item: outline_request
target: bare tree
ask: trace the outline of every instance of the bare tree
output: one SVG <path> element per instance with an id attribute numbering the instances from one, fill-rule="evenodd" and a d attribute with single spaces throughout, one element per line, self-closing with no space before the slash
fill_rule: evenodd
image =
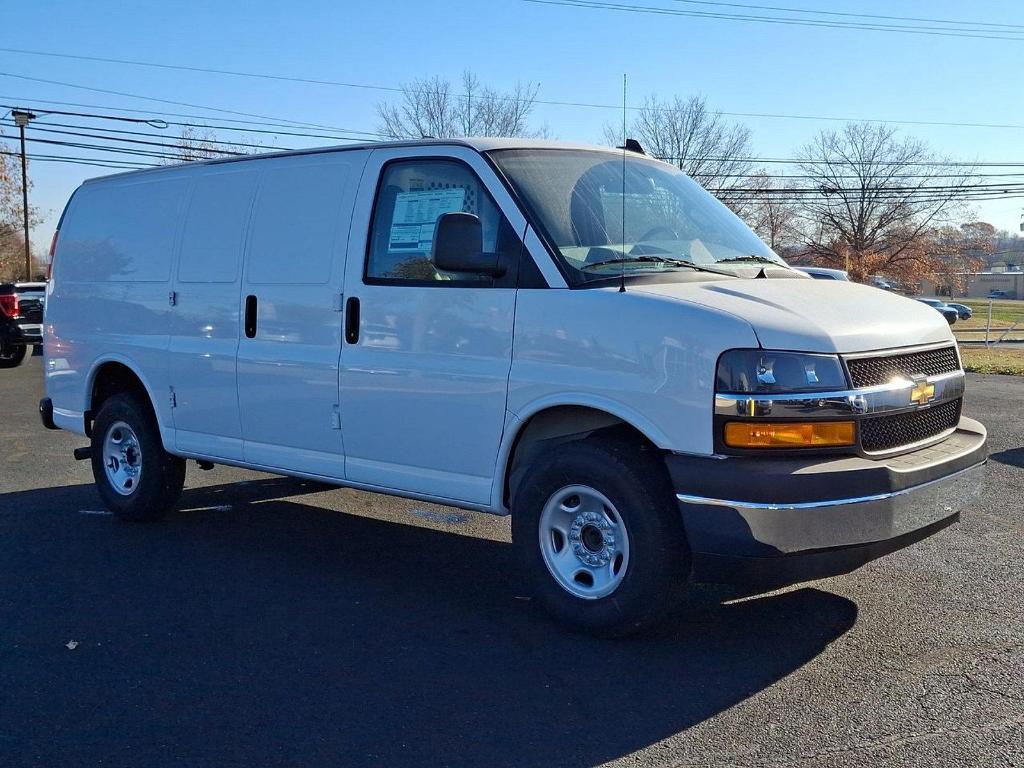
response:
<path id="1" fill-rule="evenodd" d="M 800 240 L 800 211 L 796 205 L 779 194 L 782 190 L 779 182 L 763 170 L 752 175 L 745 192 L 748 196 L 743 216 L 748 225 L 776 252 L 796 243 Z"/>
<path id="2" fill-rule="evenodd" d="M 968 275 L 979 270 L 984 266 L 986 257 L 992 254 L 995 248 L 996 234 L 995 227 L 987 222 L 975 221 L 955 226 L 944 226 L 933 233 L 934 267 L 938 295 L 961 296 L 966 294 Z"/>
<path id="3" fill-rule="evenodd" d="M 234 148 L 229 148 L 220 142 L 216 134 L 211 131 L 199 131 L 191 127 L 184 127 L 179 136 L 174 139 L 174 143 L 168 154 L 173 153 L 174 157 L 167 157 L 159 160 L 160 164 L 165 165 L 204 160 L 247 154 Z"/>
<path id="4" fill-rule="evenodd" d="M 13 154 L 0 154 L 0 283 L 24 278 L 25 261 L 24 256 L 24 232 L 20 160 Z M 30 205 L 29 210 L 30 227 L 38 225 L 41 220 L 38 209 Z M 37 257 L 33 254 L 33 273 L 29 278 L 38 275 L 40 271 L 45 272 L 45 266 L 41 266 Z M 0 139 L 5 138 L 0 132 Z M 8 146 L 0 143 L 0 147 Z"/>
<path id="5" fill-rule="evenodd" d="M 728 122 L 720 114 L 709 109 L 703 96 L 675 97 L 670 101 L 661 101 L 654 95 L 646 99 L 629 128 L 629 137 L 639 141 L 647 153 L 674 164 L 736 211 L 741 212 L 748 202 L 747 188 L 748 176 L 752 169 L 749 129 L 745 125 Z M 608 126 L 604 131 L 609 144 L 621 144 L 621 126 Z"/>
<path id="6" fill-rule="evenodd" d="M 801 173 L 807 176 L 802 185 L 806 245 L 818 261 L 833 267 L 848 268 L 853 278 L 860 280 L 879 272 L 904 280 L 934 273 L 933 231 L 963 212 L 964 191 L 970 184 L 971 174 L 969 168 L 949 179 L 951 165 L 943 167 L 924 143 L 912 138 L 898 138 L 896 130 L 883 124 L 849 124 L 839 131 L 823 131 L 799 152 Z"/>
<path id="7" fill-rule="evenodd" d="M 502 93 L 491 87 L 481 85 L 476 75 L 466 70 L 463 74 L 460 88 L 453 87 L 451 82 L 438 76 L 416 80 L 403 85 L 400 100 L 396 103 L 380 103 L 377 108 L 380 124 L 378 129 L 382 136 L 392 139 L 446 138 L 466 136 L 487 136 L 518 137 L 542 135 L 546 130 L 531 130 L 528 121 L 536 100 L 539 85 L 518 83 L 510 92 Z"/>

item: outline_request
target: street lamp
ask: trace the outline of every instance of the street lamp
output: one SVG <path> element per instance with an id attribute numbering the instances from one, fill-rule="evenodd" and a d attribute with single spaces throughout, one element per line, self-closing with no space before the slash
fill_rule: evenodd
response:
<path id="1" fill-rule="evenodd" d="M 26 148 L 25 143 L 25 127 L 38 116 L 26 110 L 13 109 L 11 114 L 20 132 L 23 210 L 25 267 L 26 281 L 32 280 L 31 267 L 30 242 L 28 196 Z"/>

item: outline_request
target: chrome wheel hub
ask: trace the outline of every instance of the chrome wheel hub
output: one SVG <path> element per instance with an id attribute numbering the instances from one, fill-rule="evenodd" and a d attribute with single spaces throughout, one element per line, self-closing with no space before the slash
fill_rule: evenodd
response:
<path id="1" fill-rule="evenodd" d="M 137 436 L 127 423 L 120 421 L 111 424 L 104 439 L 102 457 L 107 478 L 112 488 L 120 494 L 126 496 L 131 495 L 138 488 L 141 477 L 142 465 L 142 452 Z"/>
<path id="2" fill-rule="evenodd" d="M 627 570 L 629 555 L 629 541 L 627 532 L 618 511 L 608 498 L 595 489 L 581 484 L 563 487 L 549 498 L 540 514 L 539 541 L 545 565 L 560 586 L 574 596 L 585 599 L 597 599 L 611 594 L 621 583 Z"/>
<path id="3" fill-rule="evenodd" d="M 594 512 L 586 512 L 576 516 L 571 523 L 569 534 L 569 539 L 572 544 L 574 553 L 583 562 L 591 566 L 596 567 L 607 565 L 615 554 L 615 541 L 614 528 L 604 516 Z"/>

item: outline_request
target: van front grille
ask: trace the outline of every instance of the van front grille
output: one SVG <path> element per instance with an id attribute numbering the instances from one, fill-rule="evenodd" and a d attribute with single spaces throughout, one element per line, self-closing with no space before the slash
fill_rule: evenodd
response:
<path id="1" fill-rule="evenodd" d="M 861 448 L 867 452 L 878 452 L 892 450 L 926 440 L 955 428 L 960 418 L 962 399 L 957 399 L 943 404 L 914 411 L 891 415 L 862 419 L 859 425 Z"/>
<path id="2" fill-rule="evenodd" d="M 921 351 L 874 357 L 852 358 L 845 361 L 851 378 L 852 386 L 858 388 L 887 384 L 894 378 L 900 377 L 912 380 L 916 376 L 933 376 L 955 371 L 960 369 L 955 347 L 951 346 Z"/>

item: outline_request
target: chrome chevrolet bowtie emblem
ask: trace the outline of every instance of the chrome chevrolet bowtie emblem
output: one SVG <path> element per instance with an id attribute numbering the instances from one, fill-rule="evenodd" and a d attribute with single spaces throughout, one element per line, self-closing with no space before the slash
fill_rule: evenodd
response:
<path id="1" fill-rule="evenodd" d="M 920 405 L 925 405 L 935 396 L 935 385 L 923 380 L 915 383 L 910 395 L 911 402 Z"/>

